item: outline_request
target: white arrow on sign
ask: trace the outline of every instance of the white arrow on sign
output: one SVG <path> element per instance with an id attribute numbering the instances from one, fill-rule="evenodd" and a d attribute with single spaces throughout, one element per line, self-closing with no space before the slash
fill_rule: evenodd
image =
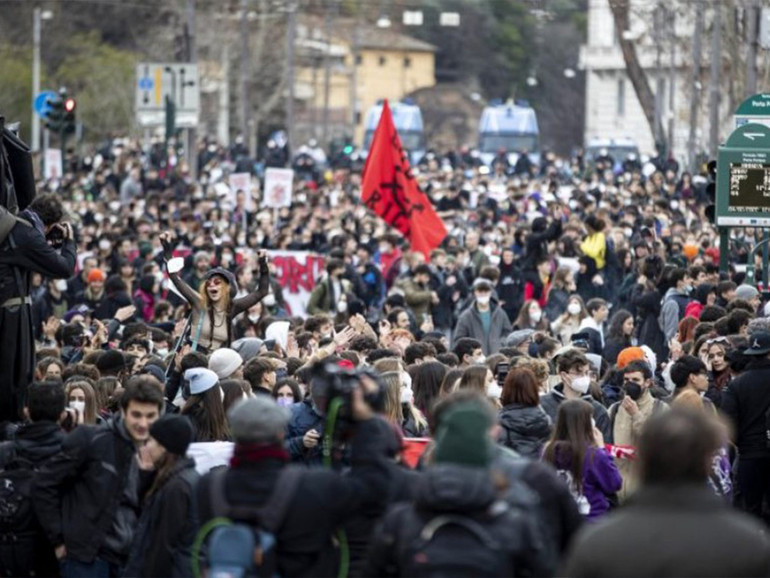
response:
<path id="1" fill-rule="evenodd" d="M 753 141 L 755 137 L 757 138 L 761 138 L 766 136 L 766 134 L 764 133 L 744 133 L 744 136 L 749 139 Z"/>

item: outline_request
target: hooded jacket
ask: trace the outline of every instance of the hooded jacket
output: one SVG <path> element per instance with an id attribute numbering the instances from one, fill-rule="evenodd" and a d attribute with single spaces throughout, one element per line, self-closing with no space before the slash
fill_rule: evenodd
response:
<path id="1" fill-rule="evenodd" d="M 687 294 L 679 291 L 674 287 L 667 290 L 661 302 L 661 310 L 659 316 L 659 324 L 667 343 L 676 335 L 678 328 L 679 321 L 684 318 L 687 305 L 691 300 Z"/>
<path id="2" fill-rule="evenodd" d="M 546 574 L 544 562 L 544 551 L 531 520 L 513 513 L 492 517 L 489 513 L 493 506 L 506 504 L 499 497 L 489 470 L 452 464 L 440 464 L 430 468 L 417 483 L 415 502 L 401 504 L 392 509 L 386 515 L 376 535 L 369 554 L 366 576 L 402 576 L 413 575 L 415 562 L 411 554 L 410 546 L 419 540 L 420 535 L 427 524 L 440 516 L 455 516 L 472 520 L 481 525 L 492 535 L 496 537 L 512 562 L 512 576 L 538 576 Z M 457 567 L 456 575 L 462 575 L 462 569 L 469 570 L 460 563 L 467 562 L 468 553 L 447 549 L 441 553 L 442 559 L 431 560 L 433 568 Z"/>
<path id="3" fill-rule="evenodd" d="M 596 427 L 602 432 L 605 440 L 611 440 L 611 427 L 609 415 L 605 407 L 591 396 L 589 392 L 581 396 L 581 399 L 591 404 L 593 408 L 593 416 L 596 423 Z M 565 384 L 561 383 L 556 386 L 547 394 L 541 397 L 541 406 L 555 424 L 559 406 L 566 398 L 564 394 Z"/>
<path id="4" fill-rule="evenodd" d="M 523 456 L 538 459 L 543 444 L 548 440 L 552 430 L 552 423 L 550 418 L 540 406 L 529 407 L 518 404 L 510 404 L 503 407 L 499 415 L 499 422 L 502 427 L 499 442 L 514 450 Z"/>
<path id="5" fill-rule="evenodd" d="M 464 337 L 471 337 L 481 342 L 483 351 L 486 356 L 497 352 L 502 346 L 502 341 L 512 330 L 510 321 L 505 313 L 494 301 L 490 301 L 491 322 L 489 332 L 485 332 L 481 318 L 474 301 L 471 307 L 460 315 L 453 337 L 454 342 Z"/>

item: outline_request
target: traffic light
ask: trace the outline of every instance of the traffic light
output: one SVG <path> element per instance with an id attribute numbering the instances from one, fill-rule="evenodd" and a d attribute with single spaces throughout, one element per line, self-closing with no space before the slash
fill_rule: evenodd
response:
<path id="1" fill-rule="evenodd" d="M 65 98 L 61 95 L 47 100 L 47 104 L 49 108 L 46 118 L 46 128 L 51 131 L 58 133 L 61 131 L 64 122 L 65 112 L 64 106 L 65 102 Z"/>
<path id="2" fill-rule="evenodd" d="M 717 164 L 716 160 L 711 160 L 707 165 L 708 182 L 706 186 L 706 195 L 709 203 L 706 207 L 704 212 L 710 223 L 715 225 L 715 212 L 716 208 L 715 206 L 716 200 Z"/>
<path id="3" fill-rule="evenodd" d="M 75 99 L 70 97 L 65 99 L 63 102 L 63 112 L 64 110 L 62 131 L 69 134 L 75 132 L 76 128 L 76 112 L 77 104 Z"/>

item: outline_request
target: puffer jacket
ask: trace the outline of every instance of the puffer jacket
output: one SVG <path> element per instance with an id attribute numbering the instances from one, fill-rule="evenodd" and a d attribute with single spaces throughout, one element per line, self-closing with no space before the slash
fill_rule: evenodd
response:
<path id="1" fill-rule="evenodd" d="M 532 521 L 517 513 L 490 516 L 490 511 L 503 504 L 492 481 L 490 470 L 451 464 L 439 464 L 430 468 L 418 482 L 414 502 L 397 505 L 387 513 L 370 548 L 365 576 L 412 576 L 421 561 L 415 559 L 411 546 L 418 542 L 421 534 L 426 525 L 444 515 L 471 520 L 485 528 L 508 554 L 512 567 L 505 572 L 512 576 L 539 576 L 547 574 L 543 548 Z M 442 558 L 429 560 L 432 569 L 456 568 L 455 572 L 442 574 L 450 576 L 468 575 L 473 565 L 466 551 L 447 549 L 434 552 Z M 500 571 L 489 568 L 487 575 L 500 575 Z"/>
<path id="2" fill-rule="evenodd" d="M 550 418 L 540 406 L 529 407 L 518 404 L 510 404 L 503 407 L 499 415 L 499 421 L 502 429 L 498 442 L 514 450 L 523 456 L 533 458 L 538 458 L 542 446 L 548 439 L 552 430 L 552 422 Z"/>

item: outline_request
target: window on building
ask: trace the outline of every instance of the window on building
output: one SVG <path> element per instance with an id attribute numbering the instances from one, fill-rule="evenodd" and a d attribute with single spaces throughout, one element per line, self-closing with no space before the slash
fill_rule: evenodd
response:
<path id="1" fill-rule="evenodd" d="M 361 54 L 357 54 L 355 57 L 355 63 L 358 67 L 359 66 L 362 64 L 363 60 L 363 58 Z"/>
<path id="2" fill-rule="evenodd" d="M 404 68 L 410 68 L 411 66 L 411 58 L 409 57 L 405 57 L 403 61 L 403 64 Z"/>
<path id="3" fill-rule="evenodd" d="M 624 116 L 625 112 L 625 78 L 619 78 L 617 85 L 617 116 Z"/>
<path id="4" fill-rule="evenodd" d="M 380 56 L 378 62 L 379 62 L 379 66 L 385 66 L 386 62 L 386 60 L 385 56 Z"/>

